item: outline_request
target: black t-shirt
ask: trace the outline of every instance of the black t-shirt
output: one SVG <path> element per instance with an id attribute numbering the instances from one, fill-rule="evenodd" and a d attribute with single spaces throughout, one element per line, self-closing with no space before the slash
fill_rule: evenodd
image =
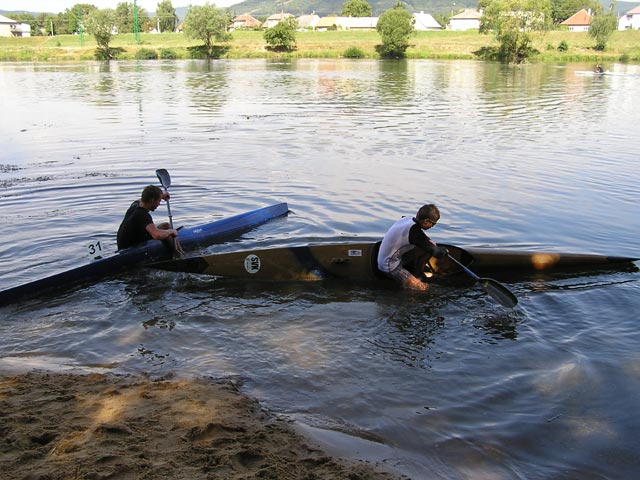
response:
<path id="1" fill-rule="evenodd" d="M 127 211 L 117 233 L 117 244 L 119 250 L 137 245 L 151 239 L 152 238 L 146 230 L 146 227 L 153 221 L 149 211 L 139 206 L 139 201 L 134 201 Z"/>

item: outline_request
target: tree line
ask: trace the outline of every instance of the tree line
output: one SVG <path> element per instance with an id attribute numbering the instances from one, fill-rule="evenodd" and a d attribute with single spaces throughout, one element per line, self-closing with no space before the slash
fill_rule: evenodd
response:
<path id="1" fill-rule="evenodd" d="M 617 26 L 614 0 L 607 12 L 597 0 L 479 0 L 478 7 L 483 13 L 480 25 L 480 33 L 493 35 L 499 44 L 499 48 L 488 48 L 482 53 L 484 57 L 519 64 L 537 52 L 532 49 L 531 33 L 547 31 L 584 7 L 593 13 L 589 34 L 595 39 L 595 50 L 605 50 L 607 42 Z M 49 23 L 52 33 L 76 33 L 85 29 L 89 33 L 94 35 L 98 44 L 96 58 L 111 59 L 116 57 L 117 51 L 109 47 L 113 33 L 134 33 L 136 23 L 140 30 L 154 28 L 160 31 L 174 31 L 177 26 L 178 18 L 170 0 L 162 0 L 158 5 L 155 20 L 151 19 L 143 8 L 134 13 L 133 3 L 120 2 L 115 9 L 99 9 L 89 4 L 77 4 L 59 15 L 40 18 L 39 22 Z M 220 57 L 229 47 L 225 44 L 232 38 L 229 29 L 232 19 L 229 9 L 218 8 L 213 4 L 206 3 L 202 6 L 193 6 L 189 8 L 182 26 L 185 36 L 204 42 L 202 46 L 197 48 L 206 57 Z M 376 28 L 382 42 L 376 49 L 382 58 L 403 58 L 410 45 L 411 36 L 415 33 L 413 16 L 403 2 L 399 0 L 394 7 L 380 14 Z M 276 51 L 293 51 L 296 47 L 297 20 L 291 17 L 264 31 L 264 38 L 268 49 Z M 372 9 L 367 0 L 347 0 L 343 5 L 341 15 L 357 17 L 371 16 Z M 350 49 L 350 56 L 355 57 L 361 56 L 357 49 Z"/>
<path id="2" fill-rule="evenodd" d="M 11 13 L 10 17 L 20 23 L 30 24 L 32 36 L 50 36 L 82 33 L 85 29 L 84 22 L 94 12 L 99 9 L 93 5 L 86 3 L 78 3 L 71 8 L 57 14 L 47 13 L 34 14 L 17 12 Z M 158 29 L 163 32 L 174 31 L 178 24 L 178 18 L 170 0 L 161 0 L 153 17 L 143 8 L 137 7 L 137 16 L 134 11 L 134 6 L 132 2 L 119 2 L 114 11 L 114 26 L 118 33 L 134 33 L 134 19 L 136 15 L 140 31 L 148 31 L 153 28 Z"/>

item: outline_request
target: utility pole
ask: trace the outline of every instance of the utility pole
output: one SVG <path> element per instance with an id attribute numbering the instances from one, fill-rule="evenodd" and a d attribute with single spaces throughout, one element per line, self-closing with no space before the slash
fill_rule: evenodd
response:
<path id="1" fill-rule="evenodd" d="M 138 9 L 136 0 L 134 0 L 133 3 L 133 13 L 134 31 L 136 44 L 140 44 L 140 31 L 139 22 Z"/>

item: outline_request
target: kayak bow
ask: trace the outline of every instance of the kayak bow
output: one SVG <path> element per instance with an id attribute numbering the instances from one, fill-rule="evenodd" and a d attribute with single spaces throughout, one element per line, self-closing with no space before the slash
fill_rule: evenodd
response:
<path id="1" fill-rule="evenodd" d="M 164 243 L 158 240 L 150 240 L 141 245 L 122 250 L 113 255 L 88 264 L 5 290 L 0 292 L 0 306 L 16 302 L 24 298 L 34 296 L 49 291 L 65 289 L 80 284 L 98 280 L 147 263 L 170 259 L 173 251 Z M 275 218 L 286 215 L 288 211 L 288 206 L 285 202 L 277 204 L 193 227 L 187 227 L 180 230 L 178 238 L 184 251 L 190 251 L 229 239 Z"/>

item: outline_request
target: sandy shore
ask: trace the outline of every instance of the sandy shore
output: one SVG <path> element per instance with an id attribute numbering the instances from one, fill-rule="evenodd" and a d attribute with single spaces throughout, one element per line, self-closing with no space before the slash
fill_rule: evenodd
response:
<path id="1" fill-rule="evenodd" d="M 2 478 L 23 479 L 226 479 L 389 479 L 396 478 L 371 464 L 347 462 L 328 455 L 308 443 L 292 429 L 289 423 L 266 412 L 256 401 L 241 394 L 230 380 L 166 378 L 153 380 L 142 377 L 95 374 L 82 375 L 34 372 L 17 374 L 0 372 L 0 470 Z"/>

